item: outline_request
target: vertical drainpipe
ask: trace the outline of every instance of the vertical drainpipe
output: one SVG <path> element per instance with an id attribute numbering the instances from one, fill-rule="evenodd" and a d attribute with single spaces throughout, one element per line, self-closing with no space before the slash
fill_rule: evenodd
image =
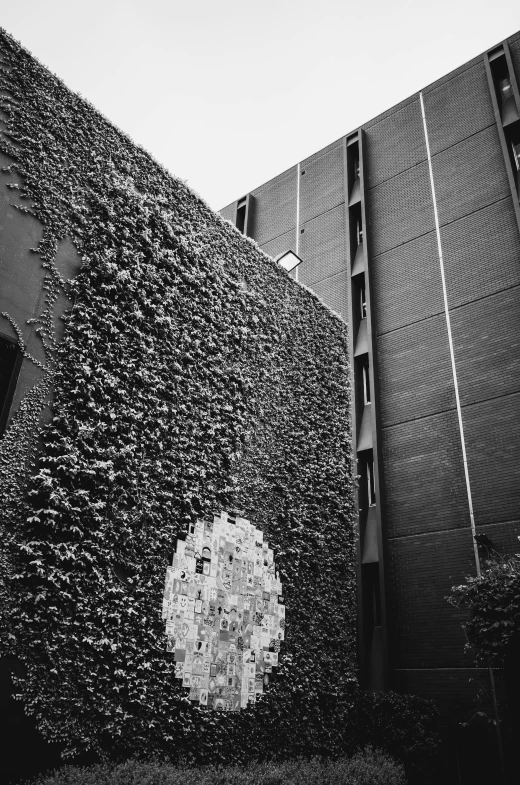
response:
<path id="1" fill-rule="evenodd" d="M 461 448 L 462 452 L 467 499 L 474 556 L 477 577 L 481 578 L 481 567 L 476 536 L 476 529 L 468 464 L 456 366 L 446 284 L 443 253 L 432 163 L 423 95 L 421 91 L 419 94 L 429 173 L 433 207 L 436 237 L 441 277 L 444 307 L 455 396 Z M 489 665 L 489 674 L 496 724 L 497 742 L 502 778 L 505 783 L 505 763 L 502 738 L 493 668 Z M 489 63 L 487 67 L 489 72 Z"/>
<path id="2" fill-rule="evenodd" d="M 300 229 L 299 225 L 300 221 L 300 190 L 301 168 L 301 163 L 296 164 L 297 189 L 296 194 L 296 233 L 295 252 L 298 257 L 299 255 Z M 296 267 L 295 272 L 295 280 L 298 281 L 298 267 Z"/>

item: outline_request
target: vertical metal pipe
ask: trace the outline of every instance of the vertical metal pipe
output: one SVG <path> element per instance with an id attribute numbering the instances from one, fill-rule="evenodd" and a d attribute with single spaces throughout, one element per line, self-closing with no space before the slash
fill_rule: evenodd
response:
<path id="1" fill-rule="evenodd" d="M 444 268 L 443 256 L 434 180 L 423 96 L 421 91 L 419 94 L 426 146 L 433 206 L 440 267 L 445 315 L 447 327 L 451 362 L 462 452 L 469 510 L 474 554 L 477 576 L 481 578 L 481 567 L 476 538 L 476 528 L 475 524 L 465 442 L 453 344 Z M 496 723 L 498 753 L 503 781 L 505 782 L 505 765 L 496 691 L 493 669 L 490 665 L 489 671 L 491 690 Z"/>
<path id="2" fill-rule="evenodd" d="M 476 566 L 477 576 L 481 576 L 481 569 L 477 543 L 475 538 L 476 532 L 466 450 L 457 376 L 450 318 L 447 295 L 442 247 L 432 164 L 422 91 L 419 94 L 427 154 L 435 224 L 442 285 L 444 307 L 448 338 L 451 364 L 461 445 L 463 460 L 466 488 L 473 544 L 474 556 Z"/>
<path id="3" fill-rule="evenodd" d="M 295 251 L 297 256 L 299 256 L 299 248 L 300 230 L 299 226 L 300 214 L 300 189 L 301 169 L 301 165 L 299 162 L 296 167 L 297 184 L 296 203 L 296 236 Z M 296 267 L 295 272 L 295 280 L 298 280 L 298 267 Z"/>

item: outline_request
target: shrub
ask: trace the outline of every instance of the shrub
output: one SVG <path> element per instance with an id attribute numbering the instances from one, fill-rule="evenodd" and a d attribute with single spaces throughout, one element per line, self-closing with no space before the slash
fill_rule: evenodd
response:
<path id="1" fill-rule="evenodd" d="M 490 561 L 487 569 L 483 570 L 480 577 L 466 577 L 466 583 L 452 588 L 452 594 L 448 599 L 451 604 L 469 609 L 469 618 L 463 626 L 467 639 L 467 649 L 473 649 L 477 664 L 500 667 L 503 663 L 507 645 L 520 626 L 520 553 L 505 559 L 497 557 Z"/>
<path id="2" fill-rule="evenodd" d="M 349 719 L 358 744 L 362 746 L 369 745 L 382 749 L 389 755 L 403 763 L 409 776 L 420 779 L 435 767 L 439 746 L 439 738 L 437 731 L 439 713 L 434 703 L 414 695 L 391 692 L 372 694 L 360 691 L 355 700 L 353 712 Z"/>
<path id="3" fill-rule="evenodd" d="M 299 759 L 282 763 L 269 762 L 252 763 L 247 766 L 235 766 L 227 767 L 211 766 L 197 767 L 175 766 L 156 760 L 145 762 L 130 760 L 116 766 L 103 764 L 82 768 L 67 766 L 53 773 L 40 777 L 36 785 L 405 785 L 406 779 L 402 765 L 380 751 L 367 747 L 364 751 L 356 753 L 351 759 L 343 758 L 333 761 L 323 761 L 316 757 L 309 760 Z"/>

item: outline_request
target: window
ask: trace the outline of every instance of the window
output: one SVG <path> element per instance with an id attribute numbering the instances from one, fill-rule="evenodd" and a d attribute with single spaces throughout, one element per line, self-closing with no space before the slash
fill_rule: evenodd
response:
<path id="1" fill-rule="evenodd" d="M 489 63 L 493 79 L 495 92 L 497 97 L 502 124 L 504 128 L 520 119 L 516 103 L 513 89 L 511 76 L 505 54 L 502 47 L 495 54 L 491 54 Z"/>
<path id="2" fill-rule="evenodd" d="M 363 233 L 362 220 L 360 215 L 359 215 L 356 222 L 356 238 L 357 244 L 358 246 L 362 244 L 363 240 Z"/>
<path id="3" fill-rule="evenodd" d="M 4 432 L 7 422 L 11 403 L 18 373 L 21 362 L 21 353 L 16 343 L 12 340 L 4 336 L 0 336 L 0 435 Z"/>
<path id="4" fill-rule="evenodd" d="M 363 397 L 365 405 L 371 403 L 370 385 L 369 372 L 369 365 L 368 360 L 362 365 L 363 385 Z"/>
<path id="5" fill-rule="evenodd" d="M 505 134 L 509 149 L 511 162 L 517 191 L 517 195 L 520 199 L 520 122 L 517 122 L 504 129 Z"/>
<path id="6" fill-rule="evenodd" d="M 517 171 L 520 171 L 520 142 L 516 144 L 513 142 L 511 142 L 511 146 L 513 155 L 513 160 Z"/>
<path id="7" fill-rule="evenodd" d="M 503 44 L 488 54 L 489 64 L 492 77 L 495 95 L 497 99 L 502 128 L 498 130 L 503 134 L 508 154 L 506 162 L 509 172 L 513 177 L 516 189 L 517 198 L 520 197 L 520 114 L 513 87 L 514 81 Z"/>
<path id="8" fill-rule="evenodd" d="M 245 199 L 239 201 L 237 205 L 236 222 L 236 226 L 238 230 L 243 234 L 245 229 L 246 215 L 246 203 Z"/>
<path id="9" fill-rule="evenodd" d="M 355 180 L 356 179 L 360 177 L 360 166 L 359 155 L 356 148 L 356 151 L 353 160 L 353 166 Z"/>
<path id="10" fill-rule="evenodd" d="M 363 277 L 363 280 L 360 286 L 360 309 L 361 319 L 367 318 L 366 289 L 364 279 L 364 275 L 359 277 Z"/>
<path id="11" fill-rule="evenodd" d="M 513 93 L 511 81 L 509 77 L 499 80 L 499 92 L 502 104 L 503 105 L 509 99 L 513 98 Z"/>
<path id="12" fill-rule="evenodd" d="M 512 122 L 503 129 L 506 142 L 509 154 L 510 161 L 512 169 L 512 173 L 515 181 L 517 192 L 517 196 L 520 197 L 520 119 L 515 122 Z"/>
<path id="13" fill-rule="evenodd" d="M 253 225 L 254 199 L 251 193 L 236 201 L 236 215 L 235 224 L 238 230 L 243 234 L 247 236 L 252 236 Z"/>
<path id="14" fill-rule="evenodd" d="M 369 506 L 374 506 L 376 502 L 374 474 L 373 457 L 371 456 L 367 461 L 367 482 L 368 500 Z"/>

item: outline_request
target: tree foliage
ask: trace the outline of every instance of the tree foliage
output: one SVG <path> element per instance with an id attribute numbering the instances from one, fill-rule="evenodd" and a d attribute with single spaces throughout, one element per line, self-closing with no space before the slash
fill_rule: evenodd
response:
<path id="1" fill-rule="evenodd" d="M 469 618 L 463 625 L 467 639 L 467 648 L 473 650 L 478 664 L 499 667 L 503 665 L 507 645 L 514 635 L 520 628 L 520 553 L 504 559 L 498 557 L 492 558 L 479 577 L 467 577 L 465 583 L 452 588 L 450 602 L 459 607 L 466 607 L 469 611 Z"/>

